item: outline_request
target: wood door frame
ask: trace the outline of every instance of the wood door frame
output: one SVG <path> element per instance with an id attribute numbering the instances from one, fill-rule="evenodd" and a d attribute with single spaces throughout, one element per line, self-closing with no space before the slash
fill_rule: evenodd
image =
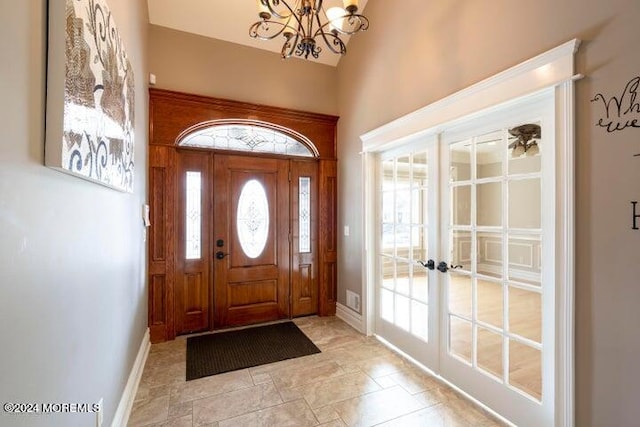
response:
<path id="1" fill-rule="evenodd" d="M 149 92 L 149 202 L 152 221 L 149 231 L 148 247 L 150 252 L 148 269 L 149 291 L 149 304 L 148 319 L 152 343 L 175 339 L 176 335 L 174 309 L 176 254 L 176 222 L 178 218 L 176 193 L 178 189 L 177 171 L 179 137 L 186 130 L 205 122 L 230 119 L 249 120 L 273 124 L 290 130 L 311 141 L 318 155 L 314 158 L 318 163 L 318 229 L 324 231 L 318 235 L 318 315 L 323 316 L 335 315 L 337 296 L 337 178 L 336 137 L 338 116 L 334 116 L 208 97 L 151 88 Z M 240 152 L 219 151 L 221 153 L 236 154 Z M 250 153 L 239 153 L 243 155 L 257 155 Z"/>

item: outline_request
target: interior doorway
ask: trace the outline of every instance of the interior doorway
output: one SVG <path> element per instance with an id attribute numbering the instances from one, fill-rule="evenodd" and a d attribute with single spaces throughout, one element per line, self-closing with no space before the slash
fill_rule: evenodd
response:
<path id="1" fill-rule="evenodd" d="M 574 57 L 581 41 L 572 40 L 361 136 L 363 143 L 365 229 L 372 238 L 367 241 L 362 330 L 386 341 L 496 414 L 520 426 L 574 426 L 574 348 L 575 188 L 574 81 L 583 77 L 575 72 Z M 417 210 L 418 220 L 414 222 L 414 201 L 426 200 L 427 210 Z M 418 172 L 418 180 L 407 179 L 397 171 Z M 398 217 L 396 213 L 407 209 L 413 215 Z M 422 324 L 427 309 L 426 339 Z M 425 152 L 428 172 L 422 173 Z M 426 281 L 418 273 L 422 267 L 426 272 Z M 413 236 L 423 227 L 422 238 Z M 383 244 L 393 242 L 393 251 Z"/>

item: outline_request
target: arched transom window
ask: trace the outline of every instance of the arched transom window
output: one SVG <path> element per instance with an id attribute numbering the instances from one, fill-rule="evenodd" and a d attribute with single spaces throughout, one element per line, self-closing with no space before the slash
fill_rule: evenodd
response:
<path id="1" fill-rule="evenodd" d="M 188 147 L 206 148 L 224 150 L 275 154 L 305 157 L 318 157 L 317 151 L 311 142 L 305 137 L 289 129 L 275 125 L 261 122 L 249 121 L 238 121 L 230 122 L 225 120 L 205 123 L 199 125 L 186 131 L 179 140 L 178 145 Z"/>

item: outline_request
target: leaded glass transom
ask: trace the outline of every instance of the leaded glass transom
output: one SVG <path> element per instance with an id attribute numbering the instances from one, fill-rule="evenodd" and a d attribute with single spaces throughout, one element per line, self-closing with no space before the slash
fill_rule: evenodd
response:
<path id="1" fill-rule="evenodd" d="M 239 242 L 245 254 L 250 258 L 255 259 L 263 252 L 268 238 L 269 218 L 269 208 L 267 196 L 264 187 L 259 181 L 253 179 L 246 182 L 242 189 L 238 203 L 236 223 Z"/>
<path id="2" fill-rule="evenodd" d="M 276 154 L 306 157 L 314 157 L 314 153 L 304 144 L 288 135 L 274 128 L 243 124 L 223 124 L 221 125 L 214 125 L 196 131 L 183 138 L 179 145 L 183 146 L 238 151 Z"/>

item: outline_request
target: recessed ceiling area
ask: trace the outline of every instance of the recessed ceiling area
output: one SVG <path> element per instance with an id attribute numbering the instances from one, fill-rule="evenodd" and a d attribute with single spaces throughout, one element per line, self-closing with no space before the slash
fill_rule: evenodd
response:
<path id="1" fill-rule="evenodd" d="M 269 41 L 253 39 L 249 35 L 249 27 L 259 19 L 257 5 L 255 0 L 190 0 L 186 1 L 166 0 L 148 0 L 149 20 L 151 24 L 212 38 L 240 44 L 274 52 L 280 53 L 284 40 L 283 36 Z M 326 65 L 337 66 L 341 56 L 324 48 L 318 59 L 309 59 Z M 323 6 L 325 10 L 335 6 L 342 6 L 342 0 L 325 0 Z M 359 0 L 359 13 L 363 13 L 368 0 Z M 343 36 L 343 40 L 347 45 L 349 37 Z M 356 36 L 366 36 L 365 32 Z"/>

